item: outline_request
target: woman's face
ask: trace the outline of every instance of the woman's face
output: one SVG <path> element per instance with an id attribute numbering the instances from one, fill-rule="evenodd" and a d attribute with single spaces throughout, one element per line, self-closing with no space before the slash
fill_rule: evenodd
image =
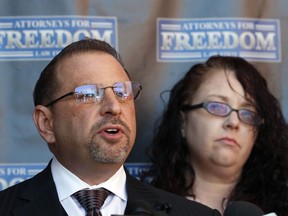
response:
<path id="1" fill-rule="evenodd" d="M 229 116 L 223 117 L 216 116 L 209 113 L 203 108 L 199 108 L 188 112 L 182 113 L 183 120 L 182 129 L 182 135 L 186 138 L 191 157 L 191 161 L 196 172 L 199 170 L 208 170 L 211 172 L 217 171 L 218 168 L 230 168 L 234 173 L 239 174 L 241 171 L 243 166 L 250 154 L 256 138 L 257 132 L 256 128 L 239 120 L 237 112 L 233 111 Z M 186 104 L 194 105 L 204 102 L 219 102 L 224 103 L 235 109 L 247 109 L 255 112 L 255 108 L 245 98 L 243 88 L 235 76 L 234 72 L 228 71 L 225 76 L 224 70 L 215 70 L 208 74 L 199 88 L 191 101 L 186 101 Z"/>

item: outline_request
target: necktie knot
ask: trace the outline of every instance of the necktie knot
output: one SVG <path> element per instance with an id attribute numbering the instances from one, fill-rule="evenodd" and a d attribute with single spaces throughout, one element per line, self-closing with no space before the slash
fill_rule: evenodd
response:
<path id="1" fill-rule="evenodd" d="M 77 192 L 73 194 L 73 195 L 86 211 L 86 216 L 100 216 L 102 215 L 100 211 L 100 209 L 104 203 L 107 197 L 110 193 L 109 191 L 103 188 L 99 188 L 99 189 L 92 190 L 84 189 Z"/>

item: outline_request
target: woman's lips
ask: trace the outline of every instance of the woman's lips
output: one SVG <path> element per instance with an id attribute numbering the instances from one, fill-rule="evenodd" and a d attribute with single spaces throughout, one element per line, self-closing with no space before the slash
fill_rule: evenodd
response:
<path id="1" fill-rule="evenodd" d="M 223 137 L 218 139 L 215 141 L 228 145 L 233 146 L 237 145 L 239 148 L 240 146 L 236 140 L 232 138 L 227 137 Z"/>

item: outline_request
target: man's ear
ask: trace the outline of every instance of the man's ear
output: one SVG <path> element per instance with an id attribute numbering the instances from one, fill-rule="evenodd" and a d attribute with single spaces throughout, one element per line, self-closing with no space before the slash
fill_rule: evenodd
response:
<path id="1" fill-rule="evenodd" d="M 54 144 L 55 142 L 55 138 L 53 124 L 53 115 L 50 109 L 46 107 L 41 105 L 37 105 L 34 109 L 33 116 L 34 123 L 38 131 L 44 140 L 49 144 Z"/>

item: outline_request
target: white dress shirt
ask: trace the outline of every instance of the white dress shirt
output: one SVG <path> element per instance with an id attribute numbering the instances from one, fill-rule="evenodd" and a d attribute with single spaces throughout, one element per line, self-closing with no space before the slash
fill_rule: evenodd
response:
<path id="1" fill-rule="evenodd" d="M 65 210 L 69 216 L 85 216 L 85 210 L 78 202 L 74 197 L 71 197 L 71 195 L 78 191 L 86 188 L 93 189 L 100 188 L 102 187 L 107 189 L 112 192 L 107 198 L 104 203 L 101 209 L 102 216 L 111 216 L 111 214 L 123 214 L 126 207 L 127 202 L 126 179 L 126 174 L 124 170 L 123 166 L 108 180 L 98 185 L 91 186 L 83 181 L 60 164 L 58 160 L 54 157 L 52 161 L 51 168 L 53 179 L 55 183 L 59 199 L 60 202 Z"/>

